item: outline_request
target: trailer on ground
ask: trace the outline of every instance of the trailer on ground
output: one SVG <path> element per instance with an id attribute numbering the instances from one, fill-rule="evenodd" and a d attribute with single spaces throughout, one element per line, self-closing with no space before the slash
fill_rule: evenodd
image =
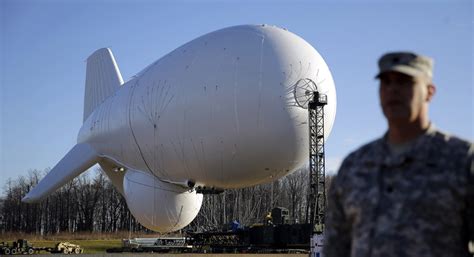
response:
<path id="1" fill-rule="evenodd" d="M 26 240 L 24 239 L 19 239 L 16 241 L 14 241 L 11 245 L 7 242 L 0 242 L 0 254 L 2 255 L 6 255 L 27 254 L 32 254 L 39 253 L 42 251 L 47 251 L 47 252 L 51 251 L 51 248 L 47 247 L 36 247 L 34 246 Z"/>

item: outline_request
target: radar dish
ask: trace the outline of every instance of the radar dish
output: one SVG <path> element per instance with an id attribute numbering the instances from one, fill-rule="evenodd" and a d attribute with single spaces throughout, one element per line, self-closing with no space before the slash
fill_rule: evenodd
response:
<path id="1" fill-rule="evenodd" d="M 313 98 L 314 92 L 317 92 L 318 90 L 315 82 L 310 79 L 306 78 L 297 81 L 294 86 L 294 97 L 297 105 L 302 108 L 307 109 L 308 108 L 308 104 Z"/>

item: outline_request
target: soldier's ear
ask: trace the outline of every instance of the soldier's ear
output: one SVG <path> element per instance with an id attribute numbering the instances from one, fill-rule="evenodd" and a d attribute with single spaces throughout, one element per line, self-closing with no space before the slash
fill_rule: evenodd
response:
<path id="1" fill-rule="evenodd" d="M 426 101 L 429 102 L 431 101 L 436 92 L 436 88 L 434 84 L 433 83 L 429 83 L 431 84 L 428 84 L 427 88 L 427 92 Z"/>

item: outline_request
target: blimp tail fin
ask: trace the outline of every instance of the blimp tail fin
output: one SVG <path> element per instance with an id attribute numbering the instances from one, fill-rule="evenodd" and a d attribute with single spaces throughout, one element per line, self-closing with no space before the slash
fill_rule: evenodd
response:
<path id="1" fill-rule="evenodd" d="M 24 202 L 31 203 L 39 201 L 88 169 L 99 161 L 99 156 L 97 153 L 89 144 L 82 143 L 74 146 L 59 162 L 22 200 Z"/>
<path id="2" fill-rule="evenodd" d="M 85 121 L 97 106 L 101 104 L 105 99 L 111 95 L 124 83 L 119 69 L 111 50 L 108 48 L 101 48 L 88 57 L 87 62 L 86 74 L 83 121 Z"/>

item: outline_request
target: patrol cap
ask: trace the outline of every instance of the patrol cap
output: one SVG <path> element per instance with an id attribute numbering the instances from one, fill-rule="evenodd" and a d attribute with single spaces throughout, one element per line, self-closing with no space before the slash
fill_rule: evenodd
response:
<path id="1" fill-rule="evenodd" d="M 378 61 L 379 71 L 375 78 L 379 78 L 381 74 L 390 71 L 394 71 L 398 72 L 414 77 L 424 76 L 430 80 L 432 79 L 433 59 L 429 57 L 420 55 L 410 52 L 391 52 L 383 55 Z"/>

